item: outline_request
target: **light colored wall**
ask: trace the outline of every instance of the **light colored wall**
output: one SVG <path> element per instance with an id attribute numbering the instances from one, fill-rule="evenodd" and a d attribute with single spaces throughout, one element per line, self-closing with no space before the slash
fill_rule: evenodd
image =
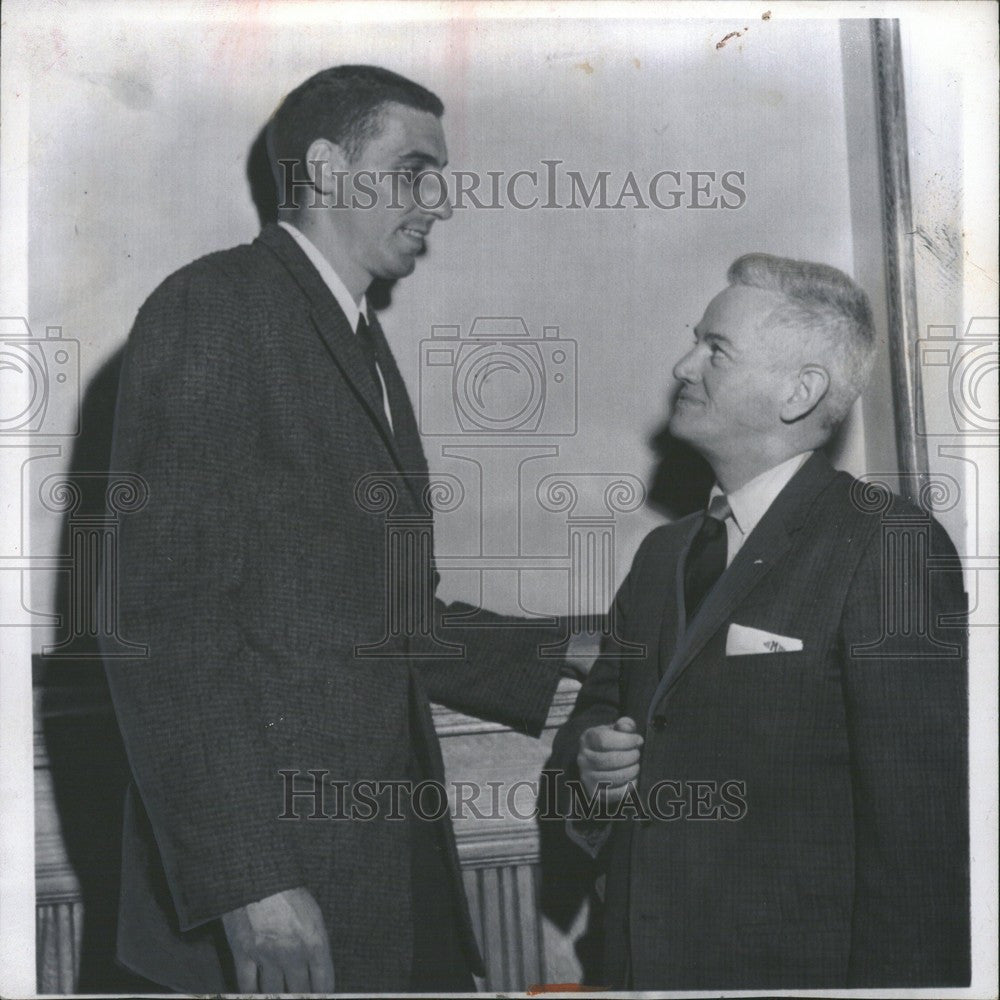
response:
<path id="1" fill-rule="evenodd" d="M 964 63 L 958 43 L 964 33 L 977 27 L 958 18 L 949 18 L 942 24 L 919 20 L 901 23 L 909 164 L 911 180 L 918 324 L 924 344 L 917 352 L 929 473 L 953 501 L 937 513 L 962 554 L 975 554 L 978 540 L 985 539 L 986 526 L 978 523 L 981 470 L 988 475 L 995 444 L 997 402 L 994 372 L 984 380 L 954 378 L 960 371 L 961 357 L 974 346 L 966 336 L 966 326 L 977 311 L 964 308 L 963 289 L 967 270 L 963 216 L 963 116 L 957 112 L 968 96 L 962 94 Z M 995 365 L 997 329 L 995 320 L 978 329 L 994 339 L 990 349 Z M 923 363 L 946 353 L 951 361 L 945 365 Z M 992 147 L 983 143 L 979 153 L 992 155 Z M 982 217 L 974 216 L 973 227 L 982 226 Z M 977 444 L 988 444 L 986 452 L 976 449 Z M 966 530 L 971 526 L 973 535 L 967 541 Z M 984 372 L 979 363 L 971 370 Z"/>
<path id="2" fill-rule="evenodd" d="M 93 5 L 37 30 L 31 79 L 30 318 L 34 331 L 55 323 L 80 342 L 84 388 L 122 344 L 140 303 L 167 273 L 203 253 L 254 238 L 258 222 L 244 173 L 249 146 L 284 92 L 314 71 L 337 62 L 375 62 L 409 75 L 442 95 L 452 168 L 483 171 L 539 168 L 545 157 L 590 176 L 601 170 L 647 178 L 662 169 L 745 171 L 746 203 L 740 210 L 462 211 L 433 231 L 430 252 L 396 291 L 382 320 L 410 387 L 417 393 L 419 344 L 435 323 L 468 326 L 476 315 L 521 315 L 534 332 L 549 324 L 579 344 L 579 427 L 575 437 L 549 440 L 559 454 L 526 465 L 521 537 L 532 552 L 564 552 L 565 519 L 536 510 L 534 481 L 549 472 L 628 473 L 646 482 L 654 465 L 648 438 L 664 422 L 671 372 L 709 298 L 723 286 L 726 267 L 737 255 L 756 250 L 818 260 L 852 271 L 860 235 L 852 221 L 840 30 L 836 21 L 757 21 L 719 50 L 715 43 L 735 26 L 722 21 L 468 22 L 344 25 L 324 9 L 321 22 L 279 26 L 269 11 L 234 22 L 181 19 L 151 5 Z M 516 533 L 517 497 L 508 476 L 486 474 L 481 516 L 469 508 L 439 519 L 439 551 L 469 554 L 482 524 Z M 565 611 L 565 582 L 551 573 L 523 577 L 523 606 L 535 611 Z M 645 507 L 619 520 L 616 580 L 620 580 L 641 537 L 663 516 Z M 865 469 L 863 433 L 854 420 L 837 459 L 854 472 Z M 59 532 L 57 519 L 38 516 L 34 525 L 34 551 L 50 551 Z M 444 595 L 479 596 L 473 574 L 445 573 Z M 52 578 L 37 572 L 31 592 L 38 611 L 51 607 Z M 429 460 L 436 470 L 467 476 L 469 465 L 442 456 L 432 441 Z M 489 592 L 490 603 L 512 610 L 519 601 L 509 579 Z M 35 462 L 35 483 L 68 460 L 64 455 Z M 855 169 L 866 169 L 874 153 L 856 149 Z"/>

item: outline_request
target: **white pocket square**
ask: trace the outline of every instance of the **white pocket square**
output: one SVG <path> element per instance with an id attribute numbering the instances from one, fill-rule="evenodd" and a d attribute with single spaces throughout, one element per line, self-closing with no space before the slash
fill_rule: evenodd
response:
<path id="1" fill-rule="evenodd" d="M 798 651 L 803 650 L 803 644 L 800 639 L 783 636 L 762 630 L 733 623 L 729 627 L 726 643 L 726 656 Z"/>

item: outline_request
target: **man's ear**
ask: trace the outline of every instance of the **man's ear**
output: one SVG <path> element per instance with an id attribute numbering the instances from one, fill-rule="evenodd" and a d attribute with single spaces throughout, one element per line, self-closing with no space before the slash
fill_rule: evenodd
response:
<path id="1" fill-rule="evenodd" d="M 820 365 L 810 364 L 799 369 L 792 391 L 781 407 L 780 415 L 783 422 L 792 423 L 802 419 L 812 413 L 829 391 L 830 377 L 826 369 Z"/>
<path id="2" fill-rule="evenodd" d="M 310 144 L 306 157 L 306 168 L 309 178 L 316 190 L 322 194 L 324 204 L 334 204 L 344 199 L 345 179 L 348 168 L 348 160 L 341 145 L 319 137 Z"/>

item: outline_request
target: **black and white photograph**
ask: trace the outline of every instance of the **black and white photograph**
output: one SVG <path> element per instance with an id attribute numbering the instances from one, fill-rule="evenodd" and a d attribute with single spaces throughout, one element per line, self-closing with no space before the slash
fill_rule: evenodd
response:
<path id="1" fill-rule="evenodd" d="M 996 997 L 998 985 L 998 113 L 998 5 L 990 0 L 907 2 L 465 2 L 321 0 L 7 0 L 2 6 L 0 192 L 0 996 L 343 995 Z"/>

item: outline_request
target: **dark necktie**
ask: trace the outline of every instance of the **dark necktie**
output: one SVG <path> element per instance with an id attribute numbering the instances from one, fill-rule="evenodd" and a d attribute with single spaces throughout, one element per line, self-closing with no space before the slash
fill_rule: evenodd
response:
<path id="1" fill-rule="evenodd" d="M 359 316 L 356 334 L 364 355 L 367 367 L 373 383 L 376 398 L 382 400 L 383 394 L 382 385 L 379 374 L 378 363 L 378 351 L 373 333 L 366 320 L 365 314 L 361 312 Z"/>
<path id="2" fill-rule="evenodd" d="M 685 562 L 684 581 L 685 608 L 687 623 L 691 622 L 700 604 L 726 568 L 727 554 L 727 533 L 725 521 L 732 513 L 729 504 L 724 494 L 714 497 L 705 514 L 701 525 L 691 544 Z"/>

